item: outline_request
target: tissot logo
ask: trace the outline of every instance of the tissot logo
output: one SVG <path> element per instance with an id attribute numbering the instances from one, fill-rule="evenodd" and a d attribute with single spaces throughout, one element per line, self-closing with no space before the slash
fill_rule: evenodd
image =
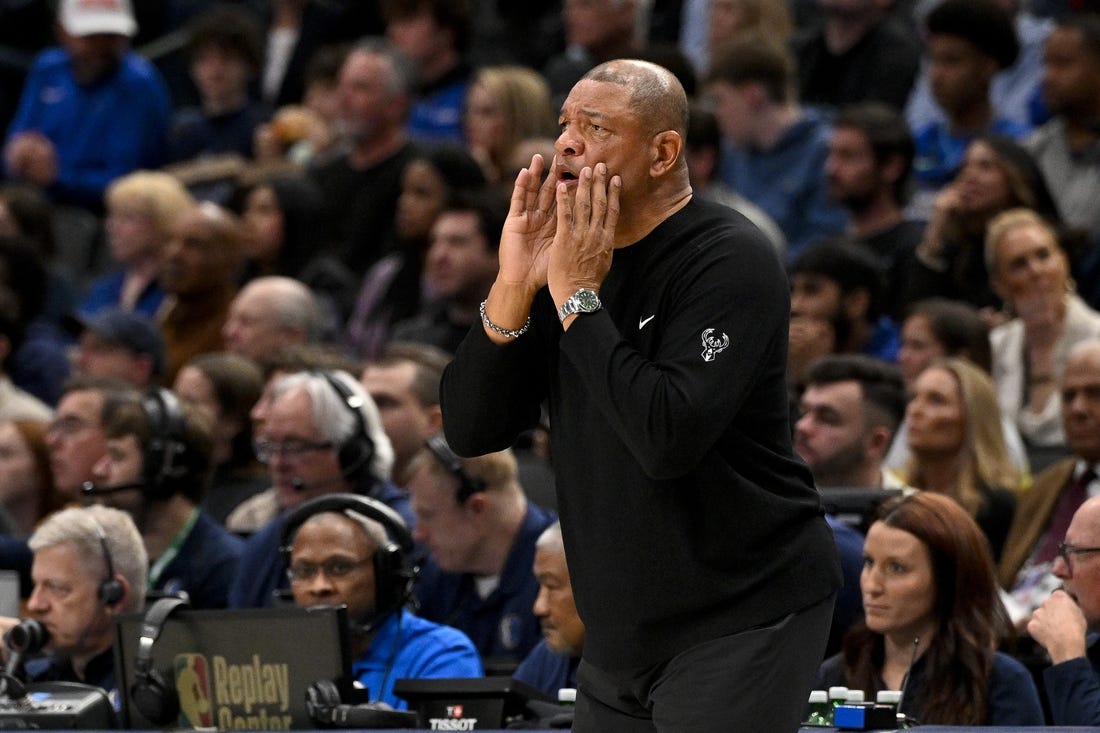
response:
<path id="1" fill-rule="evenodd" d="M 454 705 L 449 705 L 445 707 L 446 718 L 430 718 L 428 722 L 431 730 L 462 731 L 474 730 L 477 728 L 478 718 L 463 718 L 464 710 L 463 705 L 458 704 Z"/>
<path id="2" fill-rule="evenodd" d="M 478 718 L 461 719 L 439 718 L 432 718 L 428 721 L 430 730 L 457 731 L 465 731 L 476 730 Z"/>

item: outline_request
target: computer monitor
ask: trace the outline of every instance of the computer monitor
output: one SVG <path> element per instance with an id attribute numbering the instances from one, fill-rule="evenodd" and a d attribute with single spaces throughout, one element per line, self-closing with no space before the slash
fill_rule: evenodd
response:
<path id="1" fill-rule="evenodd" d="M 6 570 L 0 569 L 0 616 L 16 617 L 20 616 L 21 600 L 21 590 L 19 574 L 17 570 Z"/>
<path id="2" fill-rule="evenodd" d="M 181 711 L 178 724 L 170 727 L 234 729 L 316 729 L 306 710 L 305 696 L 308 686 L 319 680 L 333 680 L 342 690 L 350 684 L 351 665 L 345 607 L 304 609 L 288 606 L 265 609 L 235 610 L 179 610 L 169 617 L 151 651 L 154 669 L 178 692 Z M 148 729 L 156 727 L 138 711 L 130 692 L 138 676 L 136 666 L 143 615 L 130 613 L 117 619 L 114 652 L 117 678 L 122 699 L 123 728 Z"/>
<path id="3" fill-rule="evenodd" d="M 865 533 L 872 522 L 880 504 L 889 499 L 902 495 L 904 491 L 898 488 L 835 487 L 819 488 L 824 510 L 843 522 Z"/>

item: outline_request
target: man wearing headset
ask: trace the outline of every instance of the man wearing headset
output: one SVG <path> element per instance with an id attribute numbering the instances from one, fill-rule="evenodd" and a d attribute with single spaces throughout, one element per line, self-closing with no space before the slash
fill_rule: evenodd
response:
<path id="1" fill-rule="evenodd" d="M 417 597 L 423 617 L 459 628 L 473 639 L 487 666 L 509 674 L 542 638 L 539 621 L 532 610 L 540 585 L 532 572 L 537 538 L 556 518 L 554 514 L 528 501 L 519 482 L 515 458 L 510 449 L 468 459 L 456 457 L 441 434 L 430 438 L 411 464 L 408 488 L 417 520 L 412 536 L 428 550 Z"/>
<path id="2" fill-rule="evenodd" d="M 160 596 L 186 592 L 194 609 L 225 608 L 229 588 L 243 549 L 243 541 L 226 531 L 199 507 L 212 472 L 211 417 L 196 406 L 181 403 L 169 390 L 157 389 L 142 397 L 124 395 L 106 399 L 103 410 L 103 423 L 106 436 L 106 454 L 92 467 L 93 482 L 86 483 L 82 491 L 90 500 L 118 508 L 130 514 L 139 530 L 151 562 L 148 577 L 148 590 Z"/>
<path id="3" fill-rule="evenodd" d="M 308 499 L 335 493 L 354 493 L 371 497 L 392 508 L 411 526 L 409 499 L 389 480 L 393 459 L 392 447 L 383 429 L 377 408 L 361 384 L 348 373 L 331 370 L 294 373 L 281 378 L 272 389 L 270 402 L 255 444 L 258 457 L 268 464 L 273 487 L 283 515 Z M 269 607 L 287 586 L 285 558 L 279 552 L 282 517 L 276 517 L 247 540 L 239 569 L 229 592 L 230 608 Z"/>
<path id="4" fill-rule="evenodd" d="M 39 622 L 50 635 L 44 648 L 48 655 L 26 664 L 27 681 L 64 681 L 91 684 L 112 692 L 116 689 L 112 647 L 115 616 L 123 613 L 139 611 L 145 602 L 147 555 L 139 532 L 127 514 L 109 507 L 92 506 L 60 510 L 43 520 L 28 541 L 34 556 L 32 570 L 34 585 L 26 607 L 29 616 Z M 20 619 L 0 618 L 0 631 L 6 632 Z"/>
<path id="5" fill-rule="evenodd" d="M 288 516 L 283 525 L 284 549 L 288 554 L 288 574 L 295 603 L 302 607 L 346 604 L 351 627 L 352 672 L 356 679 L 368 689 L 370 701 L 381 701 L 397 709 L 406 709 L 407 703 L 393 694 L 394 680 L 406 678 L 466 678 L 483 676 L 481 661 L 473 644 L 463 632 L 418 617 L 405 608 L 416 574 L 406 554 L 412 543 L 401 519 L 382 504 L 357 495 L 335 494 L 308 501 Z M 390 539 L 385 525 L 367 513 L 386 517 L 392 534 L 403 536 L 397 543 Z"/>

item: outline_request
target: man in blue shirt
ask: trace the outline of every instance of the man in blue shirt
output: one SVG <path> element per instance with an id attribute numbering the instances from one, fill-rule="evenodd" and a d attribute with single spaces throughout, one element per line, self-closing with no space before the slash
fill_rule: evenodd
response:
<path id="1" fill-rule="evenodd" d="M 714 99 L 714 111 L 723 135 L 723 151 L 719 174 L 726 185 L 761 208 L 778 224 L 786 238 L 788 257 L 793 258 L 809 245 L 847 229 L 847 215 L 839 205 L 829 200 L 824 172 L 830 133 L 829 122 L 819 111 L 802 108 L 794 94 L 795 74 L 793 59 L 782 49 L 759 39 L 733 43 L 714 58 L 707 82 L 708 94 Z"/>
<path id="2" fill-rule="evenodd" d="M 297 507 L 282 524 L 282 543 L 288 555 L 287 570 L 295 603 L 303 607 L 346 604 L 351 632 L 352 674 L 367 689 L 370 700 L 406 710 L 407 703 L 393 694 L 393 686 L 396 679 L 482 677 L 481 659 L 469 638 L 458 630 L 420 618 L 406 608 L 417 573 L 409 557 L 414 546 L 402 519 L 386 506 L 369 498 L 348 494 L 337 494 L 319 497 Z"/>
<path id="3" fill-rule="evenodd" d="M 576 608 L 566 558 L 560 523 L 555 522 L 541 534 L 537 542 L 533 569 L 540 586 L 533 610 L 541 622 L 543 638 L 520 665 L 512 676 L 541 690 L 556 698 L 560 689 L 577 687 L 576 675 L 583 647 L 585 628 Z"/>
<path id="4" fill-rule="evenodd" d="M 58 11 L 61 46 L 40 53 L 29 73 L 16 115 L 9 129 L 3 155 L 8 175 L 45 188 L 54 200 L 99 210 L 106 185 L 117 177 L 140 168 L 153 169 L 161 165 L 170 112 L 168 91 L 153 65 L 129 49 L 129 39 L 138 31 L 129 0 L 63 0 Z"/>
<path id="5" fill-rule="evenodd" d="M 914 172 L 919 189 L 936 192 L 953 179 L 962 165 L 967 147 L 977 135 L 991 133 L 1019 139 L 1031 131 L 1024 123 L 1000 117 L 990 101 L 990 89 L 994 76 L 1014 63 L 1019 53 L 1019 45 L 1010 11 L 994 0 L 946 0 L 927 16 L 929 81 L 932 95 L 945 114 L 945 120 L 933 122 L 914 130 L 915 148 Z"/>

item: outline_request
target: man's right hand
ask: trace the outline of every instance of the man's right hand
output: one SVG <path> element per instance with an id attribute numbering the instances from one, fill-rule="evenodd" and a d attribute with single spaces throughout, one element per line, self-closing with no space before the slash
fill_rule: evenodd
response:
<path id="1" fill-rule="evenodd" d="M 523 285 L 533 293 L 546 284 L 550 247 L 554 238 L 557 224 L 555 200 L 556 181 L 549 175 L 544 183 L 541 178 L 546 167 L 541 155 L 535 153 L 529 167 L 519 173 L 513 190 L 509 212 L 502 232 L 499 250 L 499 269 L 498 280 L 510 286 Z"/>
<path id="2" fill-rule="evenodd" d="M 513 330 L 519 330 L 529 316 L 530 306 L 536 292 L 547 284 L 549 256 L 557 225 L 555 201 L 556 182 L 551 175 L 542 181 L 545 164 L 541 155 L 537 154 L 532 157 L 531 165 L 519 173 L 513 191 L 509 212 L 502 232 L 498 254 L 499 268 L 496 280 L 489 294 L 486 305 L 486 315 L 492 323 L 500 327 Z M 501 344 L 513 340 L 486 327 L 485 331 L 490 339 Z"/>
<path id="3" fill-rule="evenodd" d="M 1027 632 L 1046 649 L 1055 665 L 1074 658 L 1084 657 L 1086 653 L 1086 642 L 1087 622 L 1081 610 L 1073 598 L 1063 590 L 1055 590 L 1033 614 L 1027 625 Z"/>
<path id="4" fill-rule="evenodd" d="M 40 133 L 33 131 L 26 131 L 12 138 L 5 151 L 5 162 L 12 175 L 40 186 L 47 186 L 53 183 L 58 175 L 58 164 L 56 150 L 51 141 Z"/>

